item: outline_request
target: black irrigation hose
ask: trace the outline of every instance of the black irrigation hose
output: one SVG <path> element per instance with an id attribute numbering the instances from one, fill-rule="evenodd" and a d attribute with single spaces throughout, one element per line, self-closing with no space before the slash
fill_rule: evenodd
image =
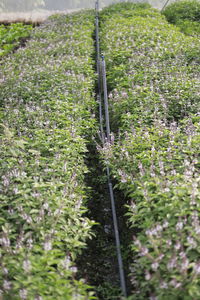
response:
<path id="1" fill-rule="evenodd" d="M 109 107 L 107 91 L 106 69 L 106 65 L 104 56 L 102 56 L 102 61 L 100 58 L 100 51 L 99 28 L 99 0 L 97 0 L 95 5 L 96 13 L 96 43 L 97 63 L 98 85 L 98 93 L 97 97 L 99 104 L 99 112 L 100 130 L 103 146 L 105 143 L 104 135 L 106 138 L 106 142 L 110 144 L 111 142 L 110 120 L 109 119 Z M 126 281 L 125 278 L 124 269 L 121 251 L 121 246 L 120 241 L 119 230 L 116 211 L 115 199 L 113 190 L 113 186 L 110 174 L 110 170 L 107 165 L 107 174 L 108 184 L 112 210 L 113 222 L 115 237 L 117 256 L 118 259 L 119 273 L 121 289 L 124 297 L 127 297 Z M 106 126 L 106 134 L 104 133 L 103 124 L 103 109 L 102 92 L 104 95 L 104 106 Z M 103 81 L 103 87 L 101 86 Z"/>

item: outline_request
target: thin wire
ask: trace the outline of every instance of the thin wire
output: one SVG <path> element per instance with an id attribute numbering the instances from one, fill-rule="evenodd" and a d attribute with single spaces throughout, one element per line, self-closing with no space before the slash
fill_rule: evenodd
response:
<path id="1" fill-rule="evenodd" d="M 171 0 L 167 0 L 164 5 L 162 9 L 161 8 L 161 13 L 163 11 L 169 2 Z"/>

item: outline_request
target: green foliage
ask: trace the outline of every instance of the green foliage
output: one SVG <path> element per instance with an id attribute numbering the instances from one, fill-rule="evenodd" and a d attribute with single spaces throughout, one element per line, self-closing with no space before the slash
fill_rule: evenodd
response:
<path id="1" fill-rule="evenodd" d="M 128 134 L 110 149 L 104 149 L 106 156 L 109 160 L 114 176 L 119 182 L 118 187 L 130 196 L 131 203 L 128 207 L 128 216 L 133 229 L 137 233 L 132 244 L 134 263 L 131 278 L 135 280 L 134 287 L 137 296 L 130 299 L 149 299 L 147 294 L 154 295 L 159 299 L 196 299 L 200 296 L 199 284 L 200 280 L 199 271 L 199 257 L 200 253 L 199 240 L 199 201 L 200 197 L 199 188 L 199 163 L 198 159 L 200 136 L 200 125 L 199 120 L 186 119 L 179 127 L 174 123 L 170 127 L 157 120 L 153 126 L 136 128 L 134 132 Z"/>
<path id="2" fill-rule="evenodd" d="M 113 16 L 112 17 L 116 14 L 118 15 L 120 10 L 120 15 L 127 16 L 133 16 L 133 14 L 137 15 L 141 13 L 142 13 L 146 12 L 142 10 L 149 9 L 151 6 L 149 4 L 145 3 L 137 3 L 123 2 L 125 3 L 120 3 L 113 5 L 111 5 L 103 9 L 103 13 L 101 16 L 101 20 L 104 20 L 104 18 L 109 18 L 109 16 Z M 148 12 L 149 14 L 149 11 Z"/>
<path id="3" fill-rule="evenodd" d="M 101 31 L 103 51 L 107 58 L 108 78 L 108 83 L 111 90 L 110 96 L 111 102 L 111 112 L 113 129 L 117 130 L 119 126 L 125 128 L 130 122 L 132 118 L 134 126 L 140 123 L 150 124 L 156 118 L 160 118 L 166 121 L 178 120 L 197 110 L 199 106 L 199 59 L 200 49 L 199 40 L 196 38 L 187 37 L 179 32 L 174 26 L 168 24 L 158 12 L 152 9 L 145 9 L 141 12 L 140 5 L 139 8 L 134 10 L 128 10 L 124 16 L 122 10 L 117 16 L 116 14 L 107 18 L 107 10 L 105 18 L 102 11 L 102 17 L 104 21 Z M 129 14 L 130 18 L 126 18 L 127 14 Z"/>
<path id="4" fill-rule="evenodd" d="M 94 47 L 92 36 L 94 29 L 94 17 L 92 13 L 86 12 L 67 16 L 54 17 L 45 24 L 35 30 L 26 48 L 22 48 L 12 55 L 7 57 L 2 64 L 1 98 L 2 114 L 0 131 L 1 135 L 1 203 L 0 207 L 1 215 L 0 221 L 1 235 L 0 239 L 1 247 L 0 253 L 1 271 L 0 277 L 1 287 L 1 292 L 3 299 L 94 299 L 93 294 L 88 291 L 89 287 L 81 280 L 76 279 L 77 268 L 75 264 L 76 257 L 86 245 L 86 240 L 92 236 L 91 227 L 94 222 L 85 217 L 87 196 L 84 181 L 87 170 L 84 161 L 88 141 L 96 130 L 93 112 L 96 106 L 93 94 L 95 76 L 93 70 L 93 63 L 92 56 Z"/>
<path id="5" fill-rule="evenodd" d="M 163 13 L 169 22 L 174 24 L 178 26 L 181 30 L 183 32 L 186 34 L 191 35 L 200 34 L 200 2 L 197 0 L 180 0 L 182 1 L 177 1 L 173 3 L 166 7 Z"/>
<path id="6" fill-rule="evenodd" d="M 200 22 L 198 22 L 187 20 L 183 20 L 185 21 L 180 21 L 176 23 L 176 27 L 177 25 L 179 29 L 180 28 L 181 31 L 187 35 L 189 35 L 193 36 L 198 35 L 199 37 L 200 33 Z"/>
<path id="7" fill-rule="evenodd" d="M 159 121 L 149 128 L 145 127 L 136 128 L 134 132 L 129 134 L 111 149 L 104 149 L 113 171 L 113 175 L 119 182 L 118 187 L 128 194 L 131 200 L 128 215 L 131 224 L 135 232 L 139 231 L 135 236 L 132 248 L 134 259 L 134 266 L 131 276 L 136 280 L 134 288 L 140 294 L 130 299 L 148 299 L 148 292 L 160 299 L 198 299 L 200 291 L 199 286 L 200 279 L 199 274 L 199 256 L 200 252 L 199 243 L 199 201 L 200 197 L 199 188 L 199 162 L 197 158 L 200 149 L 199 145 L 200 139 L 200 121 L 191 123 L 191 119 L 186 119 L 180 127 L 172 123 L 170 128 Z"/>
<path id="8" fill-rule="evenodd" d="M 0 25 L 0 57 L 4 56 L 9 53 L 18 46 L 19 46 L 21 42 L 29 37 L 32 30 L 32 26 L 30 25 L 24 25 L 20 23 L 15 23 L 17 24 L 12 24 L 8 26 Z"/>
<path id="9" fill-rule="evenodd" d="M 106 59 L 109 88 L 110 114 L 113 129 L 115 133 L 113 145 L 106 144 L 101 151 L 102 157 L 110 166 L 114 177 L 118 183 L 118 187 L 131 199 L 128 208 L 128 216 L 135 235 L 131 246 L 134 260 L 130 276 L 133 286 L 133 295 L 129 298 L 139 300 L 154 299 L 163 300 L 198 299 L 200 295 L 200 266 L 199 262 L 200 248 L 199 235 L 200 231 L 199 180 L 199 144 L 200 138 L 199 99 L 199 55 L 200 43 L 198 38 L 184 36 L 174 25 L 169 25 L 163 17 L 153 9 L 127 6 L 127 11 L 122 10 L 119 4 L 109 10 L 115 12 L 110 14 L 108 9 L 102 11 L 101 36 L 103 51 Z"/>
<path id="10" fill-rule="evenodd" d="M 175 24 L 180 20 L 188 20 L 193 21 L 200 22 L 200 2 L 197 0 L 180 0 L 182 1 L 177 1 L 173 3 L 166 7 L 163 13 L 166 17 L 169 22 Z"/>

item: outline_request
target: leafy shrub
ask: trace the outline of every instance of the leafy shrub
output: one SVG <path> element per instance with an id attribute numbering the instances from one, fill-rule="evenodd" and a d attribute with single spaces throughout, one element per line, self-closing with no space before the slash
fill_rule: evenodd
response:
<path id="1" fill-rule="evenodd" d="M 186 34 L 191 35 L 200 34 L 200 2 L 197 0 L 184 0 L 182 1 L 177 1 L 173 3 L 166 7 L 163 13 L 169 22 L 174 24 L 178 26 L 181 30 L 183 32 Z"/>
<path id="2" fill-rule="evenodd" d="M 131 247 L 133 254 L 133 264 L 130 268 L 130 274 L 133 286 L 133 294 L 130 299 L 144 300 L 149 299 L 157 299 L 161 300 L 198 299 L 200 295 L 199 283 L 200 279 L 199 256 L 199 227 L 200 223 L 199 210 L 199 143 L 200 139 L 199 106 L 199 42 L 197 38 L 188 37 L 181 33 L 173 26 L 168 24 L 160 14 L 154 10 L 146 8 L 141 12 L 141 6 L 135 6 L 133 12 L 131 5 L 126 7 L 128 11 L 124 12 L 118 4 L 119 13 L 109 14 L 102 11 L 101 36 L 103 51 L 106 57 L 109 88 L 110 110 L 110 116 L 115 134 L 112 145 L 106 144 L 101 152 L 104 160 L 109 163 L 113 175 L 118 182 L 118 186 L 130 198 L 128 217 L 135 233 Z"/>
<path id="3" fill-rule="evenodd" d="M 199 257 L 200 253 L 199 242 L 200 221 L 199 212 L 199 163 L 198 159 L 200 136 L 200 122 L 185 118 L 183 125 L 178 126 L 174 122 L 169 127 L 160 121 L 155 122 L 155 126 L 135 128 L 132 133 L 129 133 L 111 148 L 105 146 L 104 151 L 105 158 L 109 160 L 114 176 L 119 183 L 118 187 L 126 193 L 131 200 L 127 214 L 135 234 L 132 250 L 134 257 L 134 263 L 131 269 L 131 278 L 134 290 L 132 299 L 150 299 L 154 296 L 158 299 L 198 299 L 200 292 L 199 286 L 200 278 Z"/>
<path id="4" fill-rule="evenodd" d="M 116 131 L 120 127 L 126 127 L 126 123 L 132 118 L 134 124 L 142 123 L 151 124 L 156 117 L 167 121 L 176 121 L 196 111 L 199 106 L 199 51 L 199 40 L 196 38 L 187 37 L 171 25 L 167 24 L 163 17 L 156 11 L 152 9 L 145 9 L 140 17 L 140 6 L 137 12 L 133 11 L 133 17 L 125 18 L 128 13 L 131 15 L 131 4 L 130 9 L 124 16 L 122 11 L 117 15 L 111 16 L 107 19 L 102 15 L 104 22 L 101 30 L 103 51 L 107 58 L 108 79 L 108 83 L 111 90 L 110 96 L 111 102 L 111 111 L 113 127 Z"/>
<path id="5" fill-rule="evenodd" d="M 24 39 L 28 38 L 29 37 L 32 30 L 32 26 L 30 25 L 24 25 L 20 23 L 15 23 L 17 24 L 12 24 L 8 26 L 0 25 L 0 57 L 1 57 L 7 54 L 20 45 L 20 42 Z"/>
<path id="6" fill-rule="evenodd" d="M 188 20 L 193 21 L 200 22 L 200 2 L 197 0 L 180 0 L 182 1 L 177 1 L 173 3 L 166 7 L 163 13 L 166 17 L 169 22 L 175 24 L 180 20 Z"/>
<path id="7" fill-rule="evenodd" d="M 110 5 L 110 6 L 104 8 L 103 13 L 101 16 L 101 21 L 103 21 L 106 17 L 106 19 L 110 17 L 108 16 L 112 16 L 112 18 L 115 14 L 119 15 L 119 10 L 121 15 L 128 17 L 128 16 L 132 17 L 134 15 L 132 14 L 138 15 L 138 14 L 150 13 L 150 11 L 145 9 L 149 9 L 151 6 L 147 3 L 135 3 L 126 2 L 122 3 L 118 3 L 114 5 Z"/>
<path id="8" fill-rule="evenodd" d="M 1 272 L 0 276 L 1 286 L 1 292 L 3 299 L 94 299 L 83 280 L 76 280 L 77 268 L 75 264 L 76 257 L 86 245 L 86 240 L 92 236 L 91 227 L 94 222 L 85 217 L 87 196 L 84 181 L 84 176 L 87 171 L 84 161 L 87 143 L 96 128 L 93 112 L 96 104 L 92 93 L 94 85 L 93 61 L 91 57 L 94 49 L 92 35 L 94 30 L 93 13 L 85 12 L 66 16 L 56 16 L 34 31 L 32 38 L 28 43 L 26 48 L 20 49 L 11 56 L 8 56 L 2 64 L 1 97 L 2 101 L 1 138 L 1 211 L 0 225 L 1 229 L 1 257 Z"/>
<path id="9" fill-rule="evenodd" d="M 195 35 L 199 36 L 200 34 L 200 22 L 198 22 L 187 20 L 183 20 L 185 21 L 181 21 L 177 22 L 176 26 L 184 33 L 187 35 L 195 36 Z"/>

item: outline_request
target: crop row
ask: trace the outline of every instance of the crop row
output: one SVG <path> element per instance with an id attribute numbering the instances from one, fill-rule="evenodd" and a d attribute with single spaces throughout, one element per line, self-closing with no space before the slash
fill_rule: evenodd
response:
<path id="1" fill-rule="evenodd" d="M 84 181 L 85 175 L 88 171 L 84 161 L 87 150 L 86 145 L 96 128 L 94 115 L 95 103 L 93 95 L 95 75 L 94 76 L 92 55 L 94 50 L 92 35 L 94 30 L 94 16 L 90 11 L 66 16 L 55 16 L 34 31 L 26 48 L 22 48 L 12 55 L 7 57 L 2 64 L 1 89 L 1 151 L 1 199 L 0 210 L 1 214 L 0 223 L 1 232 L 0 239 L 1 248 L 0 252 L 1 270 L 0 278 L 2 299 L 92 299 L 92 295 L 84 281 L 76 279 L 77 266 L 75 264 L 76 257 L 86 245 L 86 240 L 92 236 L 91 227 L 94 223 L 84 216 L 86 211 L 87 191 Z"/>
<path id="2" fill-rule="evenodd" d="M 126 3 L 114 5 L 101 11 L 101 41 L 102 49 L 107 61 L 107 72 L 109 88 L 110 112 L 112 127 L 114 134 L 112 145 L 106 144 L 101 152 L 104 159 L 110 164 L 113 176 L 118 180 L 118 186 L 130 199 L 128 206 L 128 215 L 134 234 L 131 244 L 133 264 L 130 268 L 130 276 L 133 286 L 133 295 L 130 299 L 157 299 L 161 300 L 196 299 L 200 298 L 200 252 L 199 157 L 200 133 L 199 105 L 200 101 L 199 54 L 200 44 L 198 38 L 185 36 L 175 26 L 168 24 L 165 18 L 145 4 L 131 4 Z"/>
<path id="3" fill-rule="evenodd" d="M 18 24 L 12 24 L 8 26 L 0 25 L 0 57 L 4 56 L 9 53 L 18 46 L 19 46 L 22 41 L 22 40 L 27 39 L 30 35 L 32 28 L 32 26 L 30 25 L 24 25 L 20 23 L 16 23 Z"/>

